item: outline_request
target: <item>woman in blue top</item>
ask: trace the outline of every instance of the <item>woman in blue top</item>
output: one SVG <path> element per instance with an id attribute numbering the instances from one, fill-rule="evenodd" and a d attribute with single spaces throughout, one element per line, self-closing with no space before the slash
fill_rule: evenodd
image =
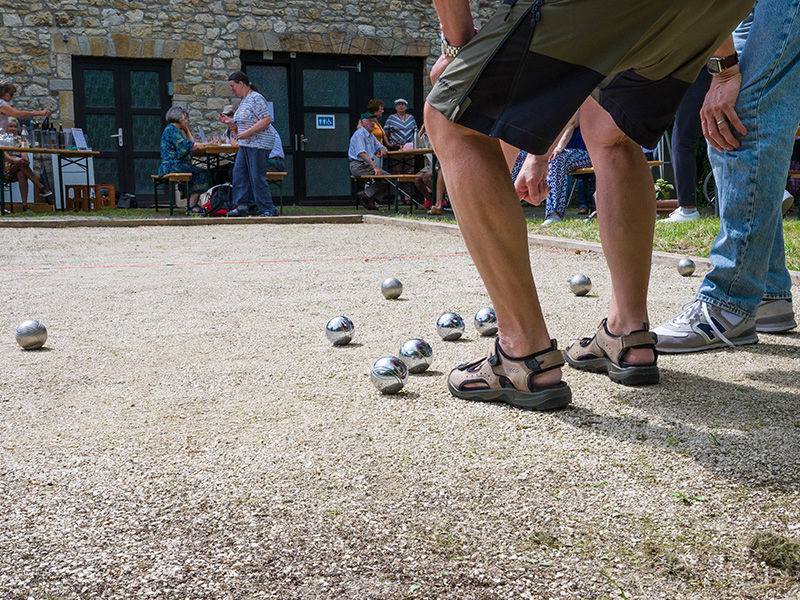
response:
<path id="1" fill-rule="evenodd" d="M 188 113 L 181 106 L 173 106 L 167 111 L 166 116 L 167 125 L 163 131 L 160 144 L 161 160 L 158 173 L 162 175 L 170 173 L 192 173 L 192 177 L 189 183 L 189 208 L 191 212 L 199 214 L 203 212 L 198 203 L 200 194 L 210 187 L 208 175 L 206 171 L 191 164 L 191 153 L 193 149 L 203 147 L 209 144 L 196 143 L 188 126 Z"/>
<path id="2" fill-rule="evenodd" d="M 268 158 L 275 142 L 274 128 L 269 127 L 272 122 L 272 116 L 268 103 L 249 80 L 246 74 L 240 71 L 236 71 L 229 76 L 228 81 L 232 92 L 242 100 L 232 118 L 221 114 L 219 120 L 228 125 L 234 124 L 239 143 L 239 147 L 233 169 L 233 198 L 236 208 L 227 215 L 231 217 L 247 216 L 248 212 L 248 199 L 252 198 L 256 202 L 260 216 L 273 216 L 277 214 L 266 179 Z"/>

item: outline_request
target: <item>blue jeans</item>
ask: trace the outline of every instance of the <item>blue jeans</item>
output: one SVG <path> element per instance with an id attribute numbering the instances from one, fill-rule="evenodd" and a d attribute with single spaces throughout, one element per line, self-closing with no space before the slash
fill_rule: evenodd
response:
<path id="1" fill-rule="evenodd" d="M 743 81 L 735 109 L 747 130 L 738 150 L 720 153 L 709 146 L 709 156 L 717 185 L 721 227 L 710 253 L 712 268 L 698 290 L 697 298 L 743 317 L 754 316 L 761 299 L 791 299 L 791 280 L 785 264 L 781 203 L 795 135 L 800 115 L 800 0 L 759 0 L 750 16 L 737 29 L 734 35 Z"/>
<path id="2" fill-rule="evenodd" d="M 260 214 L 275 212 L 275 208 L 266 179 L 268 155 L 269 151 L 264 149 L 240 146 L 236 156 L 232 174 L 233 194 L 233 201 L 236 207 L 246 211 L 249 199 L 254 200 Z"/>

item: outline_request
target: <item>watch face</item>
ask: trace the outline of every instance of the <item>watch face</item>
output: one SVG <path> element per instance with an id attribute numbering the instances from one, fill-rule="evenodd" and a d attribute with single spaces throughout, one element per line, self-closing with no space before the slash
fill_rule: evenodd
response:
<path id="1" fill-rule="evenodd" d="M 707 64 L 707 70 L 712 74 L 717 74 L 721 73 L 724 69 L 723 64 L 723 59 L 716 57 L 711 57 Z"/>

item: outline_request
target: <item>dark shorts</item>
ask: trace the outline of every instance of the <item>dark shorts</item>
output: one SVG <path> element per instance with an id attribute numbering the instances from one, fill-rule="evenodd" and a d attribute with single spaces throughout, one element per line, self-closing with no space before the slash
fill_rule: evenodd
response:
<path id="1" fill-rule="evenodd" d="M 639 144 L 652 149 L 672 120 L 682 97 L 715 49 L 751 9 L 754 0 L 672 0 L 668 1 L 622 0 L 505 0 L 493 17 L 448 66 L 426 100 L 450 120 L 536 154 L 544 154 L 583 101 L 591 94 L 611 115 L 620 129 Z"/>

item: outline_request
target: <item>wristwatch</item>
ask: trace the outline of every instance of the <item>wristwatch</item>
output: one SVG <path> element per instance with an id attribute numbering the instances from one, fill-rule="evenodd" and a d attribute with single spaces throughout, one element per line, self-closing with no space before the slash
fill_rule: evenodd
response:
<path id="1" fill-rule="evenodd" d="M 455 46 L 450 44 L 445 37 L 445 36 L 440 26 L 441 51 L 443 56 L 452 57 L 456 57 L 461 50 L 465 46 Z M 477 34 L 478 30 L 477 28 L 473 28 L 474 33 Z"/>
<path id="2" fill-rule="evenodd" d="M 738 63 L 738 55 L 735 53 L 725 57 L 718 57 L 712 56 L 709 60 L 706 67 L 708 72 L 713 75 L 719 74 Z"/>
<path id="3" fill-rule="evenodd" d="M 443 32 L 440 32 L 441 36 L 441 51 L 442 55 L 449 57 L 456 57 L 460 51 L 464 46 L 455 46 L 450 44 L 445 37 Z"/>

